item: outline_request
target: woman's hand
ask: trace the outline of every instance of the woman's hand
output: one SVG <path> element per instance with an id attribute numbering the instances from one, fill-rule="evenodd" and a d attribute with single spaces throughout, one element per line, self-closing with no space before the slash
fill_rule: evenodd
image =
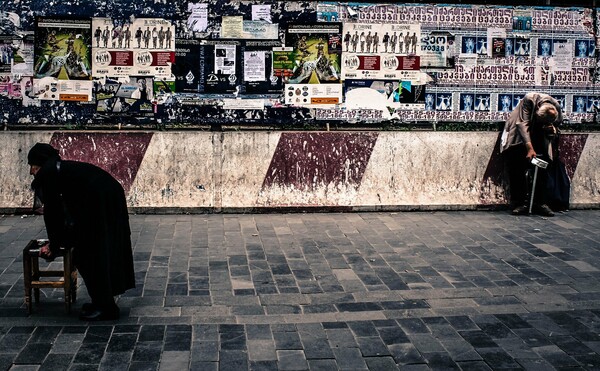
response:
<path id="1" fill-rule="evenodd" d="M 47 261 L 50 262 L 54 260 L 56 258 L 55 257 L 50 249 L 49 244 L 45 244 L 47 245 L 43 245 L 40 249 L 39 256 L 43 258 Z"/>

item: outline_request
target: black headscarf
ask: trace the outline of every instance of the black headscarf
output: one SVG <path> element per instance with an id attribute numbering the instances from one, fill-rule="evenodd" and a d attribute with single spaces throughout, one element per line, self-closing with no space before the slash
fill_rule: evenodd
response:
<path id="1" fill-rule="evenodd" d="M 58 151 L 53 147 L 49 144 L 45 143 L 36 143 L 30 150 L 28 154 L 28 164 L 33 165 L 42 166 L 50 159 L 60 160 L 61 158 Z"/>

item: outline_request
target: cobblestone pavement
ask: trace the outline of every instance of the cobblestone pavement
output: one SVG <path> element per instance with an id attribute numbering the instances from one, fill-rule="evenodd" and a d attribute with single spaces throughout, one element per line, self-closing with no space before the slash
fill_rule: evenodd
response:
<path id="1" fill-rule="evenodd" d="M 70 315 L 65 314 L 62 289 L 43 289 L 41 302 L 28 317 L 24 304 L 21 250 L 30 239 L 45 237 L 42 217 L 0 216 L 0 370 L 335 370 L 339 369 L 370 370 L 600 370 L 600 210 L 576 210 L 547 219 L 535 216 L 516 218 L 504 212 L 446 212 L 206 215 L 131 215 L 138 287 L 119 298 L 121 320 L 91 324 L 77 320 L 79 308 L 89 298 L 80 279 L 76 306 Z"/>

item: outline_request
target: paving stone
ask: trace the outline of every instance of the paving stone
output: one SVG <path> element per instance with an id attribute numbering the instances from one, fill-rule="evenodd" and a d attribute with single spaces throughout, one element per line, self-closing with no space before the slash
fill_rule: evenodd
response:
<path id="1" fill-rule="evenodd" d="M 304 370 L 308 369 L 308 363 L 306 358 L 304 354 L 301 350 L 277 350 L 277 354 L 278 364 L 280 370 Z"/>
<path id="2" fill-rule="evenodd" d="M 78 350 L 82 343 L 85 335 L 81 333 L 82 334 L 65 333 L 63 332 L 57 336 L 52 345 L 51 353 L 62 354 L 75 354 Z"/>
<path id="3" fill-rule="evenodd" d="M 113 334 L 111 337 L 105 352 L 130 352 L 134 349 L 136 342 L 137 338 L 137 334 Z"/>
<path id="4" fill-rule="evenodd" d="M 128 370 L 128 366 L 131 360 L 132 352 L 106 352 L 102 358 L 99 369 L 104 370 Z"/>
<path id="5" fill-rule="evenodd" d="M 248 360 L 246 352 L 238 350 L 221 350 L 219 353 L 219 370 L 238 371 L 248 370 Z"/>
<path id="6" fill-rule="evenodd" d="M 455 370 L 459 370 L 458 365 L 454 362 L 450 356 L 444 353 L 440 352 L 427 352 L 422 354 L 426 361 L 428 366 L 432 369 Z"/>
<path id="7" fill-rule="evenodd" d="M 278 362 L 276 361 L 250 361 L 249 370 L 256 371 L 277 371 L 278 369 Z"/>
<path id="8" fill-rule="evenodd" d="M 327 339 L 323 338 L 304 338 L 301 334 L 301 340 L 306 358 L 307 359 L 315 359 L 334 358 L 334 355 Z"/>
<path id="9" fill-rule="evenodd" d="M 476 351 L 481 355 L 481 356 L 486 363 L 494 370 L 499 369 L 518 369 L 519 365 L 510 355 L 503 350 L 498 348 L 481 348 Z"/>
<path id="10" fill-rule="evenodd" d="M 403 344 L 394 344 L 387 346 L 390 352 L 396 363 L 402 367 L 409 365 L 416 364 L 425 364 L 426 360 L 413 344 L 409 343 Z"/>
<path id="11" fill-rule="evenodd" d="M 218 371 L 219 369 L 219 363 L 217 362 L 191 362 L 189 368 L 190 371 Z"/>
<path id="12" fill-rule="evenodd" d="M 30 343 L 23 347 L 18 355 L 14 361 L 15 364 L 41 364 L 49 352 L 51 348 L 51 344 Z"/>
<path id="13" fill-rule="evenodd" d="M 482 331 L 480 330 L 466 330 L 464 331 L 459 331 L 460 335 L 475 348 L 493 348 L 498 347 L 497 343 L 493 341 L 491 337 Z"/>
<path id="14" fill-rule="evenodd" d="M 327 329 L 326 333 L 331 349 L 340 348 L 355 348 L 358 346 L 356 342 L 355 338 L 351 330 L 346 328 L 336 328 L 332 329 Z"/>
<path id="15" fill-rule="evenodd" d="M 378 336 L 379 334 L 374 324 L 370 321 L 353 321 L 348 324 L 350 328 L 357 337 L 367 337 Z"/>
<path id="16" fill-rule="evenodd" d="M 147 362 L 152 362 L 156 364 L 160 361 L 161 356 L 162 352 L 162 343 L 157 342 L 153 343 L 145 342 L 139 342 L 136 346 L 133 352 L 131 360 L 133 362 L 141 362 L 139 363 Z"/>
<path id="17" fill-rule="evenodd" d="M 575 367 L 579 365 L 577 361 L 570 356 L 555 345 L 551 345 L 547 346 L 544 346 L 533 348 L 534 351 L 539 354 L 550 363 L 555 367 Z"/>
<path id="18" fill-rule="evenodd" d="M 246 349 L 246 336 L 244 332 L 242 326 L 242 331 L 229 331 L 220 333 L 220 339 L 221 349 L 226 350 L 236 350 L 240 351 Z"/>
<path id="19" fill-rule="evenodd" d="M 556 369 L 549 363 L 543 359 L 515 359 L 523 369 L 530 371 L 546 371 Z"/>
<path id="20" fill-rule="evenodd" d="M 337 364 L 340 369 L 353 369 L 358 370 L 363 369 L 367 369 L 366 363 L 361 354 L 360 350 L 357 348 L 337 348 L 333 349 Z"/>
<path id="21" fill-rule="evenodd" d="M 49 354 L 42 363 L 39 368 L 40 371 L 58 371 L 67 370 L 73 359 L 73 354 Z M 2 365 L 0 359 L 0 366 Z"/>
<path id="22" fill-rule="evenodd" d="M 219 341 L 200 340 L 202 341 L 195 341 L 192 346 L 192 363 L 200 362 L 217 362 L 219 355 Z"/>
<path id="23" fill-rule="evenodd" d="M 246 344 L 248 351 L 248 357 L 250 361 L 273 361 L 277 360 L 276 348 L 273 340 L 248 340 Z"/>
<path id="24" fill-rule="evenodd" d="M 406 334 L 424 334 L 431 333 L 429 329 L 421 319 L 417 318 L 402 318 L 397 320 L 400 326 Z"/>
<path id="25" fill-rule="evenodd" d="M 360 350 L 363 357 L 375 357 L 389 355 L 390 353 L 388 348 L 384 342 L 378 337 L 358 337 L 357 340 L 358 346 Z"/>
<path id="26" fill-rule="evenodd" d="M 366 359 L 367 366 L 369 370 L 379 370 L 386 371 L 399 370 L 398 366 L 397 366 L 392 357 L 371 357 Z"/>

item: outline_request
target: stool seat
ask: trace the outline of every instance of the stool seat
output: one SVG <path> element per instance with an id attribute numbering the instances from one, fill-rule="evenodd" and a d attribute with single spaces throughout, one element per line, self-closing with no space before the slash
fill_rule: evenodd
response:
<path id="1" fill-rule="evenodd" d="M 40 270 L 39 265 L 39 254 L 41 247 L 48 243 L 48 240 L 42 239 L 37 239 L 29 242 L 23 251 L 24 282 L 25 290 L 25 302 L 29 314 L 32 313 L 31 291 L 34 290 L 35 303 L 39 303 L 39 288 L 63 288 L 65 293 L 65 300 L 66 312 L 70 313 L 71 306 L 76 300 L 77 272 L 74 266 L 72 257 L 73 253 L 73 248 L 60 248 L 57 253 L 57 257 L 63 257 L 63 270 Z M 56 278 L 52 279 L 41 280 L 41 278 Z"/>

